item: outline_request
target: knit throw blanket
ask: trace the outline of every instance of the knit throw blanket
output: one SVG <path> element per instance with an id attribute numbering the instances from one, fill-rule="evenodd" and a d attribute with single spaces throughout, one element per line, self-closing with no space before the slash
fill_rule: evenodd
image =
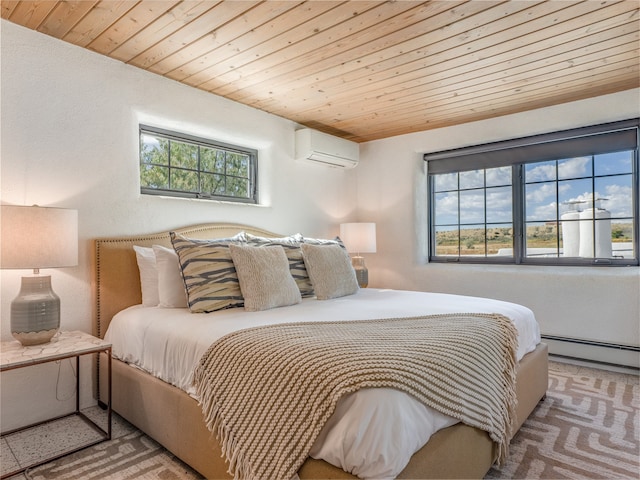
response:
<path id="1" fill-rule="evenodd" d="M 315 440 L 342 396 L 362 388 L 389 387 L 409 393 L 428 406 L 487 432 L 498 447 L 498 463 L 506 457 L 516 401 L 515 382 L 517 332 L 510 319 L 496 314 L 449 314 L 409 318 L 317 323 L 308 322 L 266 326 L 242 330 L 229 334 L 215 342 L 203 356 L 196 370 L 194 381 L 207 426 L 218 438 L 229 465 L 229 473 L 240 479 L 290 479 L 306 459 Z"/>

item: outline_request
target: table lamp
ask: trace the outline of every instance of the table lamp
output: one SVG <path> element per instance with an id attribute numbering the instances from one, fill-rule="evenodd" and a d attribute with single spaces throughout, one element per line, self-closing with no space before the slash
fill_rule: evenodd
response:
<path id="1" fill-rule="evenodd" d="M 345 223 L 340 225 L 340 238 L 343 242 L 349 253 L 356 253 L 352 258 L 352 264 L 355 271 L 359 286 L 362 288 L 368 287 L 368 271 L 365 265 L 364 258 L 359 254 L 364 253 L 376 253 L 376 227 L 375 223 Z"/>
<path id="2" fill-rule="evenodd" d="M 11 334 L 24 345 L 35 345 L 49 342 L 59 329 L 60 323 L 60 299 L 51 288 L 51 276 L 38 274 L 40 268 L 72 267 L 78 265 L 78 231 L 77 210 L 32 206 L 1 205 L 1 222 L 0 269 L 33 269 L 34 276 L 22 276 L 20 292 L 11 304 Z"/>

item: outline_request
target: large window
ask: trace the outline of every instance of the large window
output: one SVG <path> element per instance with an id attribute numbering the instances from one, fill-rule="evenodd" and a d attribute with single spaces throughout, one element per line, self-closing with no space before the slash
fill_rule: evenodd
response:
<path id="1" fill-rule="evenodd" d="M 142 193 L 198 198 L 215 199 L 257 204 L 256 176 L 257 172 L 257 152 L 254 150 L 141 125 L 140 130 L 140 180 Z"/>
<path id="2" fill-rule="evenodd" d="M 425 155 L 428 162 L 430 202 L 430 260 L 437 261 L 586 265 L 638 265 L 638 119 Z"/>

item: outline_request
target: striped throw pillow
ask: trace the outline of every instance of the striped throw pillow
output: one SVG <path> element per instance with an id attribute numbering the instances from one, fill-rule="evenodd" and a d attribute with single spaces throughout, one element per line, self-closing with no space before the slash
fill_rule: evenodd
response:
<path id="1" fill-rule="evenodd" d="M 327 246 L 328 245 L 337 245 L 345 249 L 347 248 L 344 245 L 344 244 L 340 238 L 336 236 L 334 239 L 322 239 L 306 237 L 302 237 L 302 242 L 306 244 Z"/>
<path id="2" fill-rule="evenodd" d="M 184 237 L 174 232 L 170 232 L 171 240 L 175 250 L 178 255 L 187 294 L 189 310 L 193 313 L 205 313 L 230 308 L 244 306 L 244 300 L 242 296 L 236 271 L 229 249 L 230 244 L 241 244 L 244 240 L 244 234 L 229 238 L 210 240 L 193 239 Z"/>

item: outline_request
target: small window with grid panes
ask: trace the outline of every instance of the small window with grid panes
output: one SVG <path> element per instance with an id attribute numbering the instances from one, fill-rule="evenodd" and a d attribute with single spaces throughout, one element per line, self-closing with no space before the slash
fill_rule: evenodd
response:
<path id="1" fill-rule="evenodd" d="M 246 203 L 257 203 L 257 150 L 227 144 L 211 140 L 141 125 L 139 133 L 140 141 L 140 177 L 141 193 L 146 194 L 222 200 Z"/>

